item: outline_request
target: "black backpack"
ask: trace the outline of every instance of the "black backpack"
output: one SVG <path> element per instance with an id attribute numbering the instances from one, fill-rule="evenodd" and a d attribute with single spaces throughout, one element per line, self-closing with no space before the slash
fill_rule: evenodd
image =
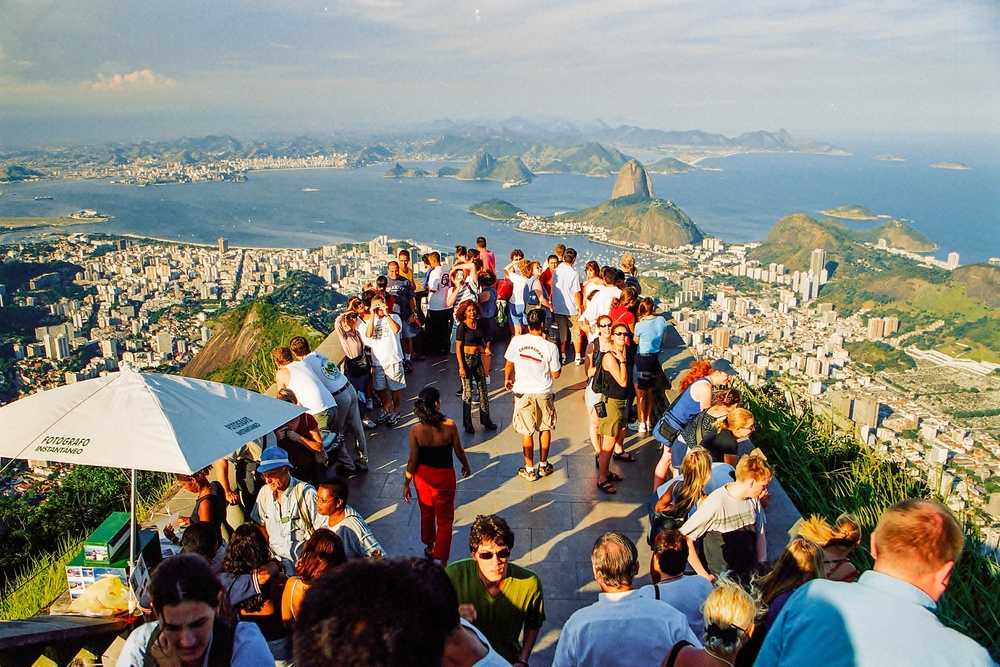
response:
<path id="1" fill-rule="evenodd" d="M 603 356 L 607 353 L 600 350 L 600 341 L 595 342 L 592 366 L 596 369 L 594 375 L 590 380 L 590 388 L 596 394 L 601 395 L 605 395 L 608 387 L 606 373 L 603 368 L 602 362 Z"/>

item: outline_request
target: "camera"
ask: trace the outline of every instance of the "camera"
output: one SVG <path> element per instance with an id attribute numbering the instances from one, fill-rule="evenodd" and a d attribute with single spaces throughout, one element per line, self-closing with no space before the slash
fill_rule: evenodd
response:
<path id="1" fill-rule="evenodd" d="M 598 417 L 602 419 L 608 416 L 607 410 L 607 406 L 605 402 L 600 402 L 595 405 L 595 411 Z"/>

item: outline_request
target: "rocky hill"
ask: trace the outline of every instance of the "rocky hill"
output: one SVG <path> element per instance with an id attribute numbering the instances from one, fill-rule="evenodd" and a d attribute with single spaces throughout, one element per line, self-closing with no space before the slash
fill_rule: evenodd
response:
<path id="1" fill-rule="evenodd" d="M 952 277 L 965 285 L 967 295 L 977 300 L 990 308 L 1000 309 L 1000 267 L 983 264 L 972 264 L 957 268 L 952 273 Z"/>
<path id="2" fill-rule="evenodd" d="M 455 175 L 456 180 L 488 180 L 517 183 L 529 183 L 534 180 L 534 174 L 527 168 L 519 157 L 508 157 L 497 159 L 488 153 L 482 153 L 476 156 Z"/>
<path id="3" fill-rule="evenodd" d="M 638 161 L 633 159 L 626 163 L 619 172 L 612 190 L 612 199 L 635 195 L 648 199 L 652 198 L 653 190 L 651 181 L 646 171 Z"/>
<path id="4" fill-rule="evenodd" d="M 608 229 L 610 240 L 618 242 L 648 244 L 670 247 L 676 247 L 701 241 L 705 236 L 685 213 L 670 202 L 662 199 L 652 199 L 642 194 L 633 194 L 607 201 L 590 208 L 555 216 L 554 220 L 562 222 L 580 222 Z"/>
<path id="5" fill-rule="evenodd" d="M 616 172 L 630 159 L 614 148 L 608 148 L 596 142 L 590 142 L 583 145 L 567 149 L 548 144 L 535 146 L 520 157 L 537 173 L 572 173 L 595 177 L 610 177 L 612 173 Z"/>

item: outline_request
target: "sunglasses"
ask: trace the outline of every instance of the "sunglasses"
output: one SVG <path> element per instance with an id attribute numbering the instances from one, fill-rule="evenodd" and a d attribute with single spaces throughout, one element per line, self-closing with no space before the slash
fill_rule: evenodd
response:
<path id="1" fill-rule="evenodd" d="M 476 557 L 481 560 L 492 560 L 495 555 L 498 560 L 507 560 L 512 552 L 508 549 L 502 549 L 494 553 L 489 551 L 477 552 Z"/>
<path id="2" fill-rule="evenodd" d="M 598 327 L 601 328 L 609 328 L 613 325 L 610 323 L 605 323 L 603 324 L 599 324 Z"/>
<path id="3" fill-rule="evenodd" d="M 627 337 L 629 335 L 628 332 L 624 332 L 620 331 L 621 332 L 617 332 L 613 333 L 613 336 Z"/>

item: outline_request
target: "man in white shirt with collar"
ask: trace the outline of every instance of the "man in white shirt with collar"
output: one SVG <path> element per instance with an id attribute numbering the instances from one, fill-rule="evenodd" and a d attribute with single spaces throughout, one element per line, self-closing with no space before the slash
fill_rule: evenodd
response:
<path id="1" fill-rule="evenodd" d="M 312 486 L 292 477 L 286 451 L 274 445 L 263 451 L 258 471 L 264 479 L 266 486 L 260 489 L 251 516 L 252 521 L 262 527 L 271 549 L 285 567 L 285 572 L 292 572 L 305 543 L 313 533 L 316 520 L 316 490 Z"/>
<path id="2" fill-rule="evenodd" d="M 556 648 L 553 667 L 606 667 L 660 664 L 673 645 L 685 639 L 697 648 L 702 644 L 691 630 L 686 617 L 665 602 L 644 597 L 632 587 L 633 579 L 638 572 L 638 551 L 630 539 L 618 532 L 608 532 L 597 539 L 591 557 L 594 576 L 602 591 L 597 602 L 574 613 L 565 623 Z"/>
<path id="3" fill-rule="evenodd" d="M 582 310 L 583 300 L 580 277 L 574 266 L 577 254 L 574 248 L 567 248 L 563 256 L 563 262 L 558 265 L 553 273 L 552 282 L 552 302 L 562 361 L 565 365 L 567 346 L 567 341 L 572 338 L 575 352 L 575 365 L 582 365 L 581 342 L 576 321 Z"/>

